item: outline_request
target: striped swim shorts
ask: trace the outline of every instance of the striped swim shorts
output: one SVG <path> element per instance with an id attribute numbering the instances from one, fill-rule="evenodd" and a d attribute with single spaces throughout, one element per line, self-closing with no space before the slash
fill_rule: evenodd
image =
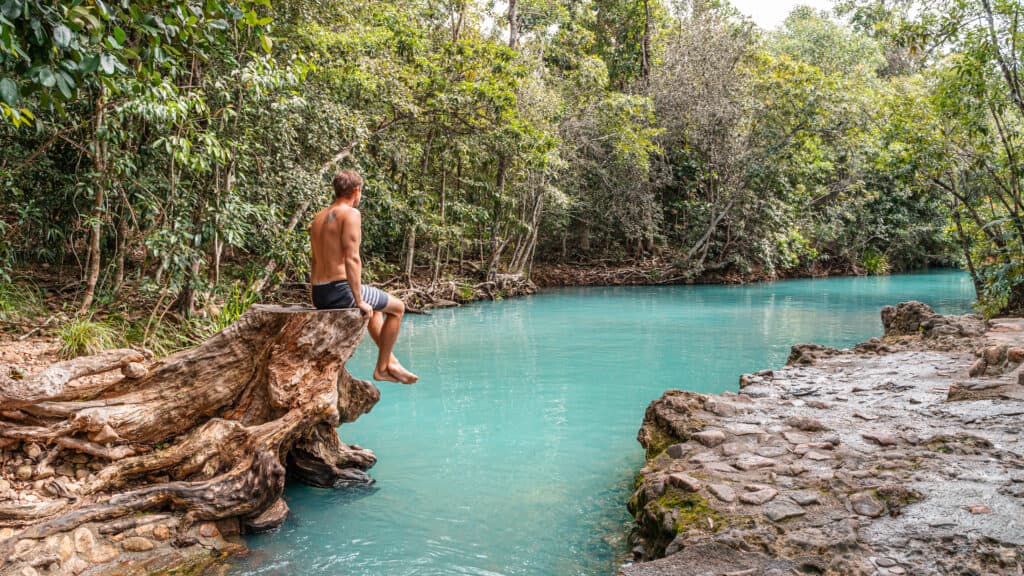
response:
<path id="1" fill-rule="evenodd" d="M 313 304 L 318 309 L 328 309 L 351 308 L 357 307 L 348 280 L 338 280 L 325 283 L 313 285 Z M 389 298 L 387 293 L 377 288 L 363 284 L 361 288 L 362 300 L 378 311 L 386 307 Z"/>

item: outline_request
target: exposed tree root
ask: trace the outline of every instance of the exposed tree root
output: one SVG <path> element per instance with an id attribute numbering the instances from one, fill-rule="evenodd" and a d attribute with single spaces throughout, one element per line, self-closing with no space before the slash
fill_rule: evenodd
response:
<path id="1" fill-rule="evenodd" d="M 53 560 L 49 558 L 58 536 L 75 532 L 77 548 L 82 526 L 97 526 L 98 534 L 125 534 L 163 518 L 172 518 L 179 547 L 197 540 L 185 534 L 196 522 L 231 520 L 252 532 L 272 528 L 283 522 L 289 510 L 281 497 L 287 476 L 321 487 L 372 483 L 365 471 L 377 461 L 372 451 L 342 444 L 334 428 L 340 423 L 353 421 L 379 401 L 379 391 L 371 383 L 350 377 L 343 366 L 360 342 L 365 326 L 356 310 L 315 311 L 306 309 L 255 306 L 231 326 L 194 349 L 178 352 L 145 369 L 137 364 L 143 358 L 132 350 L 119 350 L 55 364 L 22 381 L 0 381 L 0 448 L 5 459 L 0 470 L 0 573 L 14 572 L 29 564 L 27 559 L 43 557 L 53 563 L 83 562 L 65 550 Z M 120 368 L 126 377 L 78 380 Z"/>

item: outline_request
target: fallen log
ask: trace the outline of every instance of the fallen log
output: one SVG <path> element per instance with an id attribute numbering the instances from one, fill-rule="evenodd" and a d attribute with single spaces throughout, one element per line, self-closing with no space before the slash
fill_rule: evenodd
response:
<path id="1" fill-rule="evenodd" d="M 282 524 L 289 510 L 281 498 L 286 477 L 317 486 L 336 487 L 372 483 L 365 471 L 377 461 L 372 451 L 340 442 L 335 427 L 368 412 L 381 397 L 374 384 L 351 377 L 343 367 L 365 333 L 365 322 L 355 310 L 315 310 L 297 307 L 254 306 L 238 321 L 195 348 L 175 353 L 145 368 L 124 369 L 143 360 L 132 350 L 117 350 L 52 365 L 20 381 L 0 380 L 0 574 L 21 574 L 40 566 L 38 558 L 51 560 L 45 567 L 67 573 L 101 573 L 129 556 L 178 548 L 183 560 L 191 549 L 216 548 L 221 528 L 233 526 L 254 532 Z M 101 374 L 121 368 L 125 377 L 103 379 Z"/>

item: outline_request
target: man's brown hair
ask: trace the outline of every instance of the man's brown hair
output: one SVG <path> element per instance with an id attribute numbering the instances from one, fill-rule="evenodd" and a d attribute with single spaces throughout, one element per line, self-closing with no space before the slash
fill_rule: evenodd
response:
<path id="1" fill-rule="evenodd" d="M 351 197 L 357 188 L 361 188 L 363 184 L 363 180 L 361 176 L 353 170 L 342 170 L 336 174 L 333 180 L 333 187 L 336 199 Z"/>

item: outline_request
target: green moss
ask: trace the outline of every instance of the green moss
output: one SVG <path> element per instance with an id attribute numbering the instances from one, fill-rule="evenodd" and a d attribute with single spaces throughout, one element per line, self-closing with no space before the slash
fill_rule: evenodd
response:
<path id="1" fill-rule="evenodd" d="M 923 496 L 918 492 L 910 488 L 897 484 L 889 484 L 880 487 L 875 491 L 875 495 L 881 500 L 885 502 L 890 509 L 896 509 L 901 508 L 922 500 Z"/>
<path id="2" fill-rule="evenodd" d="M 665 510 L 675 510 L 679 516 L 674 530 L 677 535 L 690 529 L 697 529 L 703 531 L 718 532 L 725 523 L 723 518 L 719 512 L 709 506 L 706 500 L 697 493 L 687 492 L 674 488 L 668 488 L 664 494 L 654 503 Z"/>
<path id="3" fill-rule="evenodd" d="M 651 459 L 663 452 L 666 448 L 674 443 L 672 438 L 665 434 L 657 427 L 644 425 L 647 431 L 648 442 L 646 448 L 646 458 Z"/>

